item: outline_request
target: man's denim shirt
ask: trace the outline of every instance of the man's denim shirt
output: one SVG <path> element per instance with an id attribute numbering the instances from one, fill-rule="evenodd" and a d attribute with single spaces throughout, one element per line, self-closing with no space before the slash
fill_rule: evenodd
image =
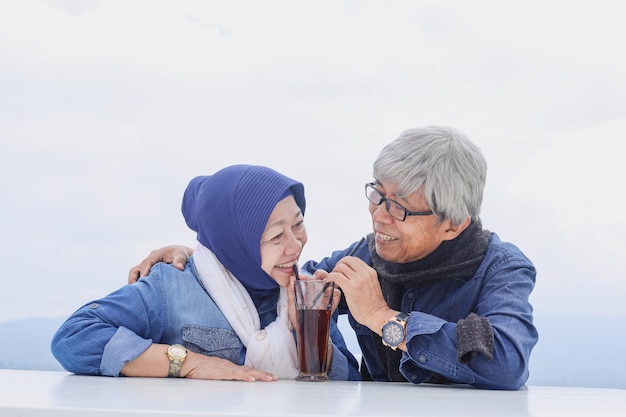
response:
<path id="1" fill-rule="evenodd" d="M 200 283 L 191 257 L 187 263 L 184 271 L 180 271 L 169 265 L 162 263 L 155 265 L 148 276 L 131 285 L 127 285 L 105 297 L 86 304 L 75 312 L 60 328 L 54 336 L 51 345 L 52 353 L 66 370 L 79 374 L 118 376 L 126 362 L 134 360 L 153 343 L 174 344 L 179 342 L 191 351 L 225 359 L 242 366 L 245 358 L 245 347 L 224 316 Z M 330 328 L 334 351 L 328 377 L 337 380 L 360 380 L 357 361 L 348 350 L 336 324 L 337 312 Z M 276 320 L 277 290 L 274 296 L 270 296 L 256 302 L 262 328 Z"/>
<path id="2" fill-rule="evenodd" d="M 492 233 L 485 257 L 474 276 L 468 281 L 450 279 L 439 281 L 424 287 L 408 289 L 403 295 L 401 309 L 411 314 L 407 324 L 407 352 L 402 354 L 400 371 L 407 380 L 414 383 L 426 382 L 433 374 L 438 374 L 453 382 L 489 389 L 519 389 L 528 379 L 530 354 L 538 339 L 538 333 L 533 324 L 532 307 L 529 301 L 529 296 L 534 287 L 536 272 L 530 260 L 513 244 L 502 242 L 496 234 Z M 461 363 L 457 356 L 456 339 L 457 322 L 471 313 L 487 318 L 493 329 L 495 346 L 492 360 L 479 354 L 469 363 Z M 356 333 L 363 357 L 372 378 L 377 381 L 389 381 L 377 356 L 371 329 L 361 325 L 345 309 L 341 312 L 349 314 L 349 321 Z M 353 245 L 345 250 L 333 252 L 332 256 L 317 263 L 309 261 L 302 267 L 309 272 L 319 269 L 330 271 L 340 259 L 350 252 Z M 367 245 L 363 245 L 355 254 L 371 266 L 371 259 Z"/>

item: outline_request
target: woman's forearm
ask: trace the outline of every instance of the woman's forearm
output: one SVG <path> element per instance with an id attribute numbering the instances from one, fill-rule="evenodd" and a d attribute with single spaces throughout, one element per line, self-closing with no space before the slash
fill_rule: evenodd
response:
<path id="1" fill-rule="evenodd" d="M 151 346 L 135 359 L 125 364 L 120 373 L 125 376 L 148 377 L 167 377 L 169 372 L 169 360 L 167 354 L 168 344 L 152 344 Z"/>

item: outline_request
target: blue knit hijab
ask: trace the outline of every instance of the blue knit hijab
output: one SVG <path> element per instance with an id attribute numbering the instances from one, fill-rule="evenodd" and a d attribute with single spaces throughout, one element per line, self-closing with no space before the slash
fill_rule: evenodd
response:
<path id="1" fill-rule="evenodd" d="M 305 211 L 304 185 L 267 167 L 248 165 L 234 165 L 223 169 L 210 176 L 200 176 L 191 180 L 184 193 L 182 204 L 182 212 L 188 226 L 197 233 L 197 240 L 213 252 L 224 266 L 235 275 L 247 289 L 264 290 L 277 288 L 278 284 L 271 276 L 261 269 L 260 241 L 268 220 L 277 203 L 292 194 L 303 215 Z"/>

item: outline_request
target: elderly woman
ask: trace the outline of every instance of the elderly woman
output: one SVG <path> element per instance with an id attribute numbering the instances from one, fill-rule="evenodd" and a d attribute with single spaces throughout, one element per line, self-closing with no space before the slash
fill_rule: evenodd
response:
<path id="1" fill-rule="evenodd" d="M 195 177 L 189 184 L 183 196 L 182 212 L 189 227 L 197 233 L 198 245 L 182 271 L 165 264 L 156 265 L 146 277 L 103 298 L 89 302 L 75 312 L 59 329 L 52 339 L 52 352 L 66 370 L 80 374 L 117 376 L 176 377 L 254 381 L 269 381 L 297 376 L 296 345 L 289 315 L 287 290 L 307 235 L 303 220 L 305 201 L 303 185 L 266 167 L 243 165 L 235 165 L 223 169 L 210 176 Z M 333 320 L 331 336 L 333 347 L 329 372 L 329 379 L 359 379 L 358 363 L 348 350 Z"/>
<path id="2" fill-rule="evenodd" d="M 529 298 L 535 283 L 536 271 L 530 260 L 513 244 L 501 241 L 498 235 L 483 228 L 479 217 L 486 177 L 487 164 L 479 148 L 460 132 L 446 127 L 426 127 L 406 131 L 382 150 L 374 164 L 373 181 L 364 185 L 374 232 L 367 236 L 368 245 L 364 245 L 352 256 L 347 256 L 357 243 L 318 262 L 309 261 L 302 268 L 339 284 L 345 297 L 342 312 L 348 313 L 362 352 L 361 373 L 364 379 L 379 381 L 399 381 L 466 384 L 485 389 L 519 389 L 528 380 L 530 354 L 538 339 Z M 144 273 L 151 264 L 166 258 L 180 264 L 186 257 L 185 247 L 172 246 L 153 251 L 148 258 L 130 272 L 129 281 Z"/>

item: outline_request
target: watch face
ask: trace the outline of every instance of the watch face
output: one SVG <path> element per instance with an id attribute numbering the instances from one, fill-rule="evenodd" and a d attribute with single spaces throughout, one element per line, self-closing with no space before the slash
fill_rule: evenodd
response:
<path id="1" fill-rule="evenodd" d="M 181 346 L 173 345 L 175 346 L 171 346 L 169 350 L 173 358 L 181 358 L 185 356 L 186 355 L 186 351 L 185 349 L 180 347 Z"/>
<path id="2" fill-rule="evenodd" d="M 404 330 L 403 326 L 396 322 L 388 322 L 383 327 L 382 331 L 383 335 L 383 339 L 388 345 L 393 346 L 398 346 L 404 339 Z"/>

